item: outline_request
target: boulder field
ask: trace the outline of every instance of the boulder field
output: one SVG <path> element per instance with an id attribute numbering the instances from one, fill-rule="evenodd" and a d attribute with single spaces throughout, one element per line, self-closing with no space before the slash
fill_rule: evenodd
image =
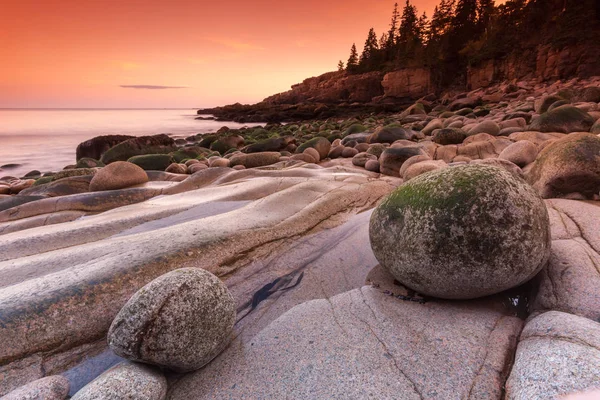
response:
<path id="1" fill-rule="evenodd" d="M 0 177 L 0 339 L 0 395 L 7 398 L 98 399 L 102 398 L 193 399 L 242 398 L 559 399 L 574 393 L 600 390 L 600 177 L 600 140 L 593 127 L 600 118 L 600 104 L 565 95 L 594 83 L 574 81 L 546 87 L 498 86 L 434 101 L 423 99 L 399 114 L 371 114 L 345 120 L 325 120 L 218 132 L 175 140 L 167 136 L 95 138 L 79 146 L 77 167 L 32 178 Z"/>

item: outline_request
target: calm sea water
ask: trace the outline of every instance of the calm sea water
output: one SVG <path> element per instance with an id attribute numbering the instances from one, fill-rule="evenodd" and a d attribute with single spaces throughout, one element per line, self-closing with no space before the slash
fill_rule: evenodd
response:
<path id="1" fill-rule="evenodd" d="M 0 168 L 0 176 L 21 176 L 32 170 L 39 170 L 43 172 L 61 170 L 64 166 L 75 163 L 75 153 L 77 145 L 86 140 L 100 135 L 121 134 L 140 136 L 166 133 L 175 138 L 184 137 L 199 133 L 213 132 L 223 126 L 234 128 L 245 126 L 254 126 L 260 124 L 248 124 L 244 125 L 232 122 L 223 122 L 196 120 L 196 109 L 142 110 L 69 110 L 65 109 L 31 110 L 0 109 L 0 167 L 7 164 L 20 164 L 15 168 Z"/>

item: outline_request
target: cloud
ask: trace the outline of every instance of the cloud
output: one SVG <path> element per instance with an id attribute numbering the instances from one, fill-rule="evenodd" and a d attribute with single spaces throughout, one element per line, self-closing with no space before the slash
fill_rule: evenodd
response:
<path id="1" fill-rule="evenodd" d="M 188 88 L 190 87 L 184 86 L 173 86 L 151 85 L 120 85 L 121 88 L 134 89 L 148 89 L 153 90 L 174 89 L 183 89 Z"/>

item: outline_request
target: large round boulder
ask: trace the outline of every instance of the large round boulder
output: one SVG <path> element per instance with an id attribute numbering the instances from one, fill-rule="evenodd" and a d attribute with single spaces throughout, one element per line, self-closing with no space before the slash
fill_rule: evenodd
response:
<path id="1" fill-rule="evenodd" d="M 410 147 L 394 148 L 388 148 L 382 153 L 379 159 L 381 173 L 385 175 L 400 177 L 399 173 L 402 166 L 409 158 L 419 155 L 428 155 L 420 146 L 408 146 Z"/>
<path id="2" fill-rule="evenodd" d="M 576 133 L 569 135 L 546 146 L 539 154 L 532 169 L 527 173 L 527 179 L 538 191 L 543 198 L 563 197 L 571 193 L 579 193 L 590 198 L 600 192 L 600 137 L 587 133 Z"/>
<path id="3" fill-rule="evenodd" d="M 397 189 L 378 206 L 372 215 L 369 231 L 372 249 L 380 264 L 390 271 L 399 282 L 421 294 L 449 299 L 470 299 L 493 294 L 520 285 L 535 276 L 547 262 L 550 252 L 549 220 L 545 204 L 532 187 L 503 169 L 482 165 L 462 165 L 430 172 L 412 179 Z"/>
<path id="4" fill-rule="evenodd" d="M 240 165 L 246 168 L 254 168 L 266 166 L 274 164 L 280 161 L 281 154 L 278 152 L 262 152 L 258 153 L 242 154 L 235 155 L 230 158 L 230 167 L 234 167 Z"/>
<path id="5" fill-rule="evenodd" d="M 148 177 L 145 171 L 138 166 L 129 162 L 118 161 L 110 164 L 97 172 L 89 183 L 89 191 L 95 191 L 114 190 L 121 189 L 148 182 Z"/>
<path id="6" fill-rule="evenodd" d="M 302 153 L 309 148 L 313 148 L 318 151 L 321 160 L 327 158 L 328 155 L 331 149 L 331 143 L 326 138 L 320 137 L 316 137 L 309 140 L 301 145 L 296 149 L 296 153 Z"/>
<path id="7" fill-rule="evenodd" d="M 441 145 L 460 144 L 466 139 L 468 135 L 462 129 L 456 128 L 445 128 L 443 129 L 439 129 L 433 132 L 432 140 L 433 142 Z"/>
<path id="8" fill-rule="evenodd" d="M 375 131 L 370 137 L 368 141 L 370 143 L 393 143 L 398 140 L 411 140 L 415 138 L 417 132 L 398 126 L 390 125 L 385 127 L 381 127 L 375 130 Z"/>
<path id="9" fill-rule="evenodd" d="M 108 344 L 113 351 L 120 356 L 128 359 L 157 365 L 181 372 L 191 371 L 201 368 L 219 354 L 229 342 L 236 315 L 236 304 L 228 289 L 216 276 L 205 270 L 197 268 L 185 268 L 169 272 L 161 276 L 140 289 L 122 308 L 111 325 L 108 335 Z"/>
<path id="10" fill-rule="evenodd" d="M 538 153 L 538 149 L 536 145 L 530 141 L 522 140 L 524 141 L 519 141 L 512 144 L 507 147 L 500 153 L 498 158 L 506 160 L 511 162 L 515 164 L 520 167 L 524 167 L 529 164 L 535 161 Z"/>
<path id="11" fill-rule="evenodd" d="M 141 364 L 127 362 L 123 362 L 108 370 L 77 392 L 71 399 L 74 400 L 99 400 L 136 399 L 159 400 L 165 399 L 167 391 L 167 381 L 163 374 L 156 368 Z"/>
<path id="12" fill-rule="evenodd" d="M 134 139 L 134 136 L 124 135 L 106 135 L 104 136 L 98 136 L 79 144 L 76 149 L 76 160 L 78 161 L 83 158 L 89 158 L 99 160 L 105 152 L 114 146 L 130 139 Z"/>
<path id="13" fill-rule="evenodd" d="M 570 133 L 573 132 L 589 132 L 595 120 L 587 113 L 573 106 L 568 105 L 564 105 L 540 115 L 537 119 L 533 120 L 529 127 L 529 131 L 550 132 Z"/>

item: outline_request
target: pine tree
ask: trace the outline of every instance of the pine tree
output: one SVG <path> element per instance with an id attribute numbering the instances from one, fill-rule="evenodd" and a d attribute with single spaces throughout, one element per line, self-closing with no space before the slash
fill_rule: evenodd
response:
<path id="1" fill-rule="evenodd" d="M 416 49 L 421 43 L 421 38 L 419 26 L 419 19 L 417 16 L 417 10 L 415 6 L 410 3 L 410 0 L 406 0 L 406 4 L 403 11 L 400 28 L 399 27 L 398 46 L 398 53 L 401 58 L 409 59 L 413 56 Z"/>
<path id="2" fill-rule="evenodd" d="M 395 3 L 389 30 L 387 36 L 387 43 L 385 47 L 386 50 L 391 50 L 395 46 L 397 38 L 397 32 L 399 24 L 399 20 L 400 16 L 398 9 L 398 3 Z"/>
<path id="3" fill-rule="evenodd" d="M 385 32 L 383 32 L 379 40 L 379 48 L 383 50 L 384 49 L 385 49 L 387 44 L 388 38 Z"/>
<path id="4" fill-rule="evenodd" d="M 358 67 L 358 55 L 356 47 L 357 46 L 353 43 L 352 47 L 351 48 L 351 52 L 348 60 L 346 64 L 346 68 L 348 72 L 355 72 L 357 67 Z"/>
<path id="5" fill-rule="evenodd" d="M 344 71 L 345 69 L 345 68 L 344 64 L 342 60 L 339 60 L 338 64 L 337 68 L 338 66 L 338 71 Z"/>
<path id="6" fill-rule="evenodd" d="M 425 11 L 421 16 L 418 21 L 418 34 L 420 43 L 425 43 L 428 41 L 430 34 L 429 35 L 430 23 Z"/>
<path id="7" fill-rule="evenodd" d="M 477 9 L 477 19 L 478 31 L 483 33 L 487 30 L 490 24 L 493 13 L 494 15 L 495 7 L 494 0 L 478 0 Z"/>
<path id="8" fill-rule="evenodd" d="M 379 47 L 378 46 L 378 42 L 376 34 L 372 27 L 369 31 L 368 36 L 365 42 L 364 48 L 360 58 L 359 65 L 363 66 L 367 66 L 374 56 Z"/>

